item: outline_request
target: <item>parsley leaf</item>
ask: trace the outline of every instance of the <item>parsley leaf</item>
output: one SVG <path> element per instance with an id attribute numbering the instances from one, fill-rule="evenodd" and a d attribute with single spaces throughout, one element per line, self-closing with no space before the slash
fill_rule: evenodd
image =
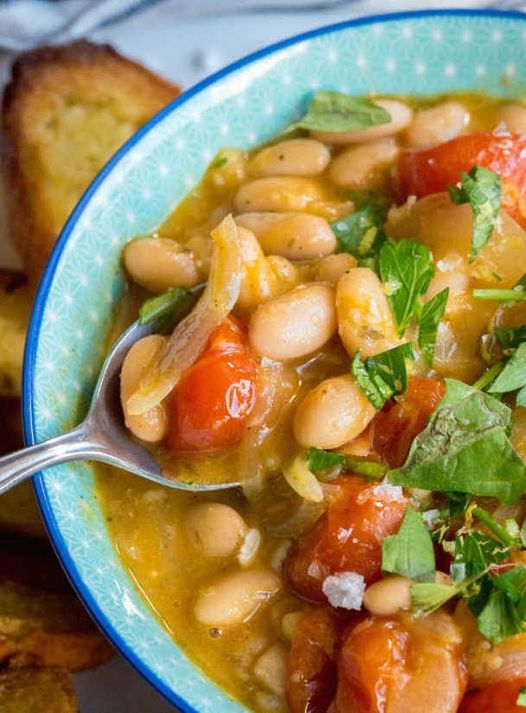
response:
<path id="1" fill-rule="evenodd" d="M 309 470 L 316 474 L 326 471 L 341 467 L 345 461 L 345 456 L 341 454 L 331 452 L 314 447 L 309 447 L 307 455 L 307 461 Z"/>
<path id="2" fill-rule="evenodd" d="M 414 440 L 404 466 L 389 473 L 389 481 L 399 485 L 443 492 L 456 491 L 498 498 L 502 503 L 512 504 L 526 491 L 526 465 L 516 453 L 509 439 L 511 420 L 511 408 L 489 395 L 459 381 L 448 379 L 446 394 L 430 418 L 427 426 Z"/>
<path id="3" fill-rule="evenodd" d="M 522 325 L 517 327 L 503 328 L 496 328 L 495 333 L 505 354 L 510 354 L 524 342 L 526 342 L 526 325 Z"/>
<path id="4" fill-rule="evenodd" d="M 376 257 L 386 238 L 383 228 L 384 211 L 378 204 L 369 203 L 345 217 L 331 223 L 331 228 L 337 239 L 337 252 L 343 252 L 351 254 L 357 259 L 361 261 Z"/>
<path id="5" fill-rule="evenodd" d="M 445 288 L 430 300 L 424 304 L 419 320 L 418 344 L 424 354 L 429 366 L 433 361 L 437 332 L 439 323 L 444 314 L 446 308 L 449 295 L 449 288 Z"/>
<path id="6" fill-rule="evenodd" d="M 497 643 L 513 635 L 526 631 L 526 568 L 518 566 L 513 569 L 492 579 L 494 589 L 489 596 L 486 604 L 477 617 L 479 630 L 493 643 Z"/>
<path id="7" fill-rule="evenodd" d="M 412 318 L 418 315 L 421 309 L 421 295 L 426 292 L 434 273 L 431 251 L 424 245 L 403 239 L 398 242 L 389 240 L 383 244 L 379 254 L 379 269 L 381 278 L 385 286 L 387 295 L 399 334 L 403 335 Z"/>
<path id="8" fill-rule="evenodd" d="M 398 574 L 414 580 L 425 581 L 434 581 L 435 575 L 435 558 L 432 540 L 428 530 L 425 525 L 420 514 L 412 508 L 408 508 L 401 526 L 397 534 L 388 536 L 382 542 L 382 571 Z"/>
<path id="9" fill-rule="evenodd" d="M 147 299 L 142 305 L 139 312 L 139 323 L 144 324 L 161 319 L 166 319 L 170 321 L 179 321 L 189 313 L 197 300 L 197 296 L 187 289 L 180 287 L 175 288 L 171 288 L 160 295 Z"/>
<path id="10" fill-rule="evenodd" d="M 488 393 L 505 393 L 522 389 L 526 384 L 526 342 L 523 342 L 517 349 L 507 362 L 504 368 L 493 382 L 488 389 Z"/>
<path id="11" fill-rule="evenodd" d="M 415 359 L 411 343 L 405 343 L 394 348 L 368 358 L 363 361 L 358 351 L 352 362 L 351 371 L 362 390 L 376 410 L 380 410 L 386 401 L 396 395 L 404 392 L 407 387 L 407 375 L 405 359 Z"/>
<path id="12" fill-rule="evenodd" d="M 300 128 L 308 130 L 339 132 L 349 132 L 364 129 L 369 127 L 388 123 L 391 119 L 390 114 L 384 109 L 367 98 L 354 96 L 334 91 L 318 91 L 313 97 L 309 105 L 307 113 L 290 128 Z"/>
<path id="13" fill-rule="evenodd" d="M 461 187 L 447 186 L 452 201 L 456 204 L 470 203 L 473 214 L 472 246 L 470 260 L 474 260 L 490 239 L 495 227 L 501 203 L 501 182 L 499 176 L 491 170 L 476 165 L 467 173 L 461 172 Z"/>

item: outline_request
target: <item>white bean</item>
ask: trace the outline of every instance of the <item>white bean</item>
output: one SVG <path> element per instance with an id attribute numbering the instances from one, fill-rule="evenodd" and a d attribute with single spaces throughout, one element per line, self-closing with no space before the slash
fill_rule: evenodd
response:
<path id="1" fill-rule="evenodd" d="M 311 205 L 325 200 L 325 192 L 320 184 L 315 179 L 300 177 L 277 176 L 279 177 L 268 177 L 256 179 L 241 186 L 234 199 L 235 210 L 239 213 L 249 212 L 284 211 L 302 211 L 308 209 Z"/>
<path id="2" fill-rule="evenodd" d="M 310 139 L 297 138 L 283 141 L 271 146 L 264 148 L 256 154 L 249 164 L 249 171 L 256 176 L 275 176 L 279 175 L 298 176 L 314 176 L 323 173 L 330 160 L 330 153 L 328 149 L 323 143 Z"/>
<path id="3" fill-rule="evenodd" d="M 431 147 L 450 140 L 460 135 L 465 131 L 470 119 L 469 112 L 465 106 L 455 101 L 448 101 L 428 109 L 421 110 L 416 113 L 405 135 L 408 145 L 413 148 Z"/>
<path id="4" fill-rule="evenodd" d="M 336 285 L 344 273 L 357 266 L 357 260 L 351 255 L 347 253 L 340 253 L 324 257 L 318 264 L 315 271 L 315 279 L 327 282 L 331 284 Z"/>
<path id="5" fill-rule="evenodd" d="M 290 291 L 259 306 L 252 315 L 249 326 L 249 339 L 252 346 L 259 354 L 278 361 L 293 359 L 305 356 L 321 348 L 336 332 L 336 314 L 334 304 L 334 290 L 328 285 L 320 283 L 299 286 Z"/>
<path id="6" fill-rule="evenodd" d="M 129 415 L 127 408 L 128 399 L 137 387 L 144 373 L 164 344 L 165 338 L 159 335 L 150 335 L 136 342 L 129 351 L 124 360 L 120 376 L 120 397 L 126 427 L 139 439 L 148 442 L 160 442 L 166 434 L 168 423 L 165 405 L 162 403 L 141 415 Z"/>
<path id="7" fill-rule="evenodd" d="M 123 255 L 125 266 L 133 280 L 149 291 L 159 293 L 174 287 L 191 287 L 197 285 L 199 281 L 199 274 L 193 260 L 191 253 L 182 250 L 181 246 L 175 241 L 167 238 L 153 237 L 146 237 L 133 240 L 126 245 Z"/>
<path id="8" fill-rule="evenodd" d="M 271 692 L 277 696 L 283 697 L 285 693 L 287 666 L 287 651 L 283 644 L 277 643 L 267 649 L 257 660 L 254 666 L 254 674 L 257 680 Z"/>
<path id="9" fill-rule="evenodd" d="M 336 303 L 339 334 L 348 353 L 351 357 L 359 350 L 363 357 L 373 356 L 396 346 L 399 342 L 391 311 L 381 283 L 377 275 L 369 268 L 357 267 L 344 274 L 338 283 L 336 293 Z"/>
<path id="10" fill-rule="evenodd" d="M 335 157 L 331 163 L 328 173 L 329 179 L 337 186 L 360 190 L 368 190 L 376 188 L 381 182 L 383 174 L 386 168 L 395 161 L 399 153 L 395 138 L 383 138 L 363 144 L 349 147 Z"/>
<path id="11" fill-rule="evenodd" d="M 336 238 L 326 219 L 320 216 L 307 213 L 287 212 L 289 213 L 246 213 L 235 218 L 237 224 L 253 231 L 265 253 L 279 255 L 291 260 L 308 260 L 327 255 L 333 252 L 336 247 Z"/>
<path id="12" fill-rule="evenodd" d="M 526 134 L 526 107 L 521 105 L 513 104 L 503 106 L 501 113 L 501 120 L 506 126 L 507 130 L 513 133 Z"/>
<path id="13" fill-rule="evenodd" d="M 391 120 L 387 123 L 369 127 L 365 129 L 361 130 L 346 132 L 310 131 L 312 137 L 325 143 L 334 144 L 338 144 L 359 143 L 375 139 L 389 136 L 393 136 L 407 128 L 411 121 L 413 116 L 413 112 L 411 108 L 400 101 L 388 99 L 375 99 L 374 103 L 383 108 L 390 114 Z"/>
<path id="14" fill-rule="evenodd" d="M 297 407 L 294 417 L 293 428 L 296 440 L 304 447 L 316 447 L 324 449 L 337 448 L 359 435 L 367 426 L 375 414 L 375 410 L 353 377 L 348 374 L 324 380 L 310 391 Z"/>
<path id="15" fill-rule="evenodd" d="M 267 570 L 250 570 L 231 573 L 222 577 L 199 591 L 196 600 L 194 608 L 194 615 L 199 623 L 209 626 L 223 627 L 239 625 L 249 620 L 258 610 L 262 606 L 272 598 L 281 588 L 281 580 L 274 572 Z"/>
<path id="16" fill-rule="evenodd" d="M 227 557 L 235 553 L 239 547 L 247 529 L 245 522 L 235 509 L 225 504 L 212 502 L 193 505 L 186 514 L 184 520 L 185 532 L 192 545 L 206 556 L 211 557 Z"/>
<path id="17" fill-rule="evenodd" d="M 366 589 L 363 600 L 363 604 L 370 613 L 375 616 L 392 616 L 402 611 L 411 609 L 411 595 L 410 588 L 413 583 L 410 579 L 400 576 L 387 576 L 371 585 Z"/>

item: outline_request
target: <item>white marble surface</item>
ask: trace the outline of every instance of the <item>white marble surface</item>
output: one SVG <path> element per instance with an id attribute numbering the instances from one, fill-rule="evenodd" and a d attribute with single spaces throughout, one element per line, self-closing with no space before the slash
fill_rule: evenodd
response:
<path id="1" fill-rule="evenodd" d="M 222 15 L 210 10 L 209 16 L 189 16 L 187 12 L 181 20 L 180 2 L 168 2 L 154 3 L 143 11 L 124 20 L 91 33 L 90 38 L 96 41 L 110 42 L 127 55 L 138 59 L 162 74 L 186 87 L 237 58 L 277 40 L 322 25 L 344 20 L 356 15 L 437 6 L 444 7 L 481 5 L 481 2 L 451 2 L 447 0 L 438 0 L 434 3 L 388 0 L 352 0 L 335 8 L 308 11 L 244 13 Z M 156 693 L 121 658 L 117 658 L 96 671 L 77 675 L 75 681 L 81 713 L 165 713 L 176 710 Z M 0 266 L 16 267 L 19 263 L 15 253 L 7 242 L 0 190 Z M 0 54 L 0 85 L 7 75 L 9 57 Z"/>

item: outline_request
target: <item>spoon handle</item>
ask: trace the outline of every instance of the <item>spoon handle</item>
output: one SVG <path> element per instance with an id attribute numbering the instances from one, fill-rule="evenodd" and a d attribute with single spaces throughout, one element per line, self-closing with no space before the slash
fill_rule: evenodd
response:
<path id="1" fill-rule="evenodd" d="M 12 453 L 0 458 L 0 495 L 37 472 L 51 466 L 74 460 L 92 459 L 101 448 L 89 440 L 87 431 L 81 426 L 72 431 L 30 447 Z"/>

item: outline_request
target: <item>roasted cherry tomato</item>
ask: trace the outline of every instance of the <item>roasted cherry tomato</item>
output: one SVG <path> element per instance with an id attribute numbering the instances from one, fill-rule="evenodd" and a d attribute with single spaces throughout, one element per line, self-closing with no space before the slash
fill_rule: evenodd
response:
<path id="1" fill-rule="evenodd" d="M 290 650 L 286 694 L 287 700 L 291 713 L 326 713 L 336 693 L 337 672 L 336 667 L 337 624 L 334 616 L 327 608 L 319 608 L 305 613 L 298 622 Z"/>
<path id="2" fill-rule="evenodd" d="M 177 386 L 167 400 L 170 417 L 170 427 L 166 445 L 172 452 L 218 450 L 230 448 L 238 444 L 246 431 L 247 421 L 254 407 L 256 396 L 257 364 L 256 359 L 248 344 L 244 329 L 239 322 L 230 318 L 212 332 L 207 346 L 200 358 L 185 372 Z"/>
<path id="3" fill-rule="evenodd" d="M 405 460 L 413 440 L 424 428 L 430 415 L 436 408 L 445 393 L 445 387 L 442 381 L 435 379 L 423 377 L 409 377 L 407 391 L 397 399 L 396 403 L 390 403 L 376 416 L 371 425 L 372 433 L 372 450 L 392 467 L 399 467 Z"/>
<path id="4" fill-rule="evenodd" d="M 470 692 L 464 698 L 459 709 L 459 713 L 524 713 L 525 707 L 518 705 L 517 701 L 521 688 L 526 687 L 526 677 L 522 677 L 514 680 L 498 682 L 489 685 L 481 689 Z"/>
<path id="5" fill-rule="evenodd" d="M 310 532 L 297 542 L 290 552 L 286 562 L 286 574 L 293 589 L 302 596 L 313 601 L 326 601 L 321 587 L 324 579 L 329 575 L 344 571 L 353 571 L 363 575 L 368 584 L 381 576 L 381 546 L 385 537 L 398 531 L 404 516 L 407 504 L 405 497 L 397 498 L 389 487 L 369 484 L 359 476 L 342 476 L 333 482 L 338 486 L 333 500 L 326 512 Z"/>
<path id="6" fill-rule="evenodd" d="M 410 616 L 397 619 L 369 618 L 344 635 L 338 668 L 338 689 L 333 709 L 335 713 L 456 713 L 466 685 L 466 675 L 462 660 L 462 641 L 458 630 L 449 615 L 438 613 L 422 619 L 412 620 Z"/>
<path id="7" fill-rule="evenodd" d="M 445 190 L 447 185 L 455 185 L 460 179 L 461 172 L 467 172 L 475 165 L 490 169 L 497 173 L 502 180 L 502 207 L 525 228 L 526 226 L 526 138 L 518 134 L 486 132 L 479 132 L 458 137 L 433 148 L 420 151 L 402 151 L 399 161 L 399 171 L 400 187 L 404 196 L 415 195 L 419 197 Z"/>

